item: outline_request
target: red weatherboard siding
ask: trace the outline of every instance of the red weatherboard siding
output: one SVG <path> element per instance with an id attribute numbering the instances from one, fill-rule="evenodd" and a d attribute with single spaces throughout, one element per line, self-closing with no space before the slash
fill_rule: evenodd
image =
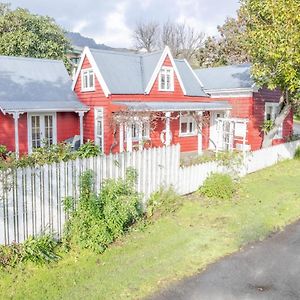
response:
<path id="1" fill-rule="evenodd" d="M 65 140 L 76 135 L 80 135 L 79 122 L 79 117 L 77 113 L 69 112 L 59 112 L 56 117 L 57 119 L 57 141 L 60 142 Z"/>
<path id="2" fill-rule="evenodd" d="M 256 150 L 261 148 L 262 143 L 263 139 L 263 135 L 261 132 L 261 127 L 264 121 L 265 103 L 268 102 L 273 102 L 278 103 L 280 100 L 281 92 L 278 90 L 271 91 L 263 87 L 258 93 L 254 93 L 254 101 L 253 112 L 252 117 L 253 115 L 252 121 L 253 119 L 251 130 L 250 139 L 252 146 L 252 150 Z M 283 139 L 275 140 L 274 139 L 273 144 L 277 144 L 285 142 L 292 133 L 293 129 L 293 113 L 291 112 L 285 120 L 283 124 Z"/>
<path id="3" fill-rule="evenodd" d="M 104 107 L 105 154 L 109 152 L 114 141 L 110 124 L 111 115 L 115 108 L 112 107 L 112 101 L 168 101 L 177 102 L 190 101 L 204 102 L 227 101 L 232 105 L 231 117 L 245 118 L 249 118 L 247 140 L 253 150 L 261 149 L 262 139 L 260 128 L 264 119 L 264 105 L 265 101 L 272 102 L 279 102 L 280 93 L 277 91 L 270 91 L 263 89 L 252 96 L 247 97 L 229 98 L 224 97 L 223 99 L 203 97 L 192 97 L 184 95 L 177 77 L 174 72 L 174 92 L 162 92 L 158 90 L 158 75 L 151 90 L 148 95 L 141 94 L 125 95 L 111 95 L 106 98 L 97 79 L 95 80 L 96 88 L 94 92 L 81 92 L 81 79 L 80 75 L 74 89 L 80 100 L 92 109 L 85 115 L 84 122 L 84 138 L 94 140 L 94 107 Z M 171 119 L 172 143 L 180 143 L 182 151 L 196 151 L 198 146 L 197 136 L 189 137 L 179 137 L 179 119 Z M 163 120 L 157 123 L 155 131 L 151 133 L 151 142 L 152 146 L 161 146 L 160 135 L 161 131 L 166 128 Z M 290 135 L 292 128 L 292 112 L 284 123 L 283 132 L 284 136 Z M 209 145 L 209 125 L 203 128 L 203 149 L 207 149 Z M 119 151 L 119 133 L 116 134 L 117 145 L 113 148 L 113 152 Z M 164 66 L 172 66 L 171 61 L 168 56 L 163 63 Z M 82 69 L 91 67 L 87 58 L 85 58 Z M 276 143 L 281 141 L 273 141 Z M 123 146 L 126 147 L 126 142 Z"/>
<path id="4" fill-rule="evenodd" d="M 81 76 L 79 76 L 75 86 L 74 90 L 81 102 L 82 102 L 90 107 L 90 111 L 85 114 L 84 119 L 84 140 L 95 140 L 94 123 L 94 107 L 104 107 L 104 129 L 105 135 L 104 139 L 105 153 L 110 152 L 110 148 L 113 142 L 113 136 L 111 132 L 111 126 L 109 126 L 111 118 L 110 104 L 111 100 L 105 96 L 101 87 L 95 75 L 95 91 L 91 92 L 81 92 Z M 83 63 L 82 69 L 91 68 L 91 65 L 86 57 Z"/>
<path id="5" fill-rule="evenodd" d="M 261 148 L 263 139 L 263 135 L 261 131 L 261 127 L 264 121 L 265 111 L 265 102 L 271 102 L 278 103 L 281 95 L 280 91 L 277 90 L 273 91 L 264 88 L 260 90 L 251 97 L 226 98 L 226 96 L 219 101 L 226 100 L 231 104 L 232 108 L 231 113 L 231 117 L 245 118 L 249 119 L 248 128 L 247 139 L 247 143 L 251 145 L 251 150 L 257 150 Z M 284 122 L 283 129 L 283 136 L 286 138 L 279 140 L 274 140 L 273 143 L 274 144 L 285 142 L 287 137 L 290 136 L 293 128 L 293 116 L 292 111 Z M 214 99 L 214 101 L 218 101 L 218 99 Z"/>
<path id="6" fill-rule="evenodd" d="M 5 115 L 0 112 L 0 144 L 2 145 L 6 145 L 7 149 L 10 151 L 15 151 L 15 136 L 14 119 L 12 115 L 8 114 Z M 19 139 L 19 145 L 20 153 L 26 153 L 28 148 L 27 137 L 27 114 L 21 114 L 19 120 L 18 119 Z"/>
<path id="7" fill-rule="evenodd" d="M 79 122 L 78 117 L 76 113 L 60 113 L 60 111 L 57 115 L 57 141 L 60 142 L 75 135 L 79 135 Z M 14 121 L 13 116 L 8 114 L 4 115 L 0 112 L 0 145 L 6 145 L 9 151 L 15 151 L 15 134 Z M 19 137 L 19 146 L 20 154 L 26 154 L 28 151 L 28 141 L 27 118 L 27 114 L 25 113 L 20 116 L 18 121 Z"/>
<path id="8" fill-rule="evenodd" d="M 164 92 L 158 91 L 158 76 L 149 94 L 147 95 L 142 94 L 122 95 L 111 95 L 107 98 L 104 94 L 102 89 L 96 77 L 95 80 L 95 91 L 91 92 L 81 92 L 81 76 L 78 77 L 74 90 L 81 101 L 90 107 L 90 111 L 84 116 L 84 138 L 85 140 L 89 139 L 94 140 L 94 107 L 104 107 L 104 126 L 105 138 L 104 142 L 105 146 L 105 153 L 109 153 L 114 142 L 112 130 L 110 125 L 111 123 L 111 116 L 113 109 L 111 104 L 113 101 L 170 101 L 174 102 L 176 101 L 180 102 L 185 101 L 200 101 L 205 102 L 212 101 L 212 99 L 204 97 L 189 97 L 184 95 L 176 75 L 174 74 L 174 92 Z M 173 138 L 171 143 L 176 143 L 180 142 L 182 151 L 196 151 L 198 145 L 197 136 L 191 137 L 178 137 L 179 127 L 179 119 L 171 121 L 171 127 Z M 152 146 L 162 146 L 160 135 L 161 131 L 165 129 L 164 121 L 159 121 L 155 131 L 151 133 L 151 142 Z M 92 68 L 87 58 L 85 58 L 81 69 Z M 166 66 L 171 66 L 171 60 L 167 57 L 163 65 Z M 113 148 L 113 152 L 119 151 L 119 146 L 118 144 Z M 119 133 L 116 134 L 117 144 L 119 141 Z M 126 147 L 126 143 L 124 143 L 124 147 Z"/>

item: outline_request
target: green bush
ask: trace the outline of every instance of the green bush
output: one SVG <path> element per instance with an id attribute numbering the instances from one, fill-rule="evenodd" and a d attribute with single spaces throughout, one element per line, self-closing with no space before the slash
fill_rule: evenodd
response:
<path id="1" fill-rule="evenodd" d="M 200 192 L 205 196 L 209 198 L 221 199 L 224 200 L 231 199 L 235 191 L 235 185 L 231 177 L 227 174 L 213 173 L 205 180 L 203 185 L 200 189 Z"/>
<path id="2" fill-rule="evenodd" d="M 77 151 L 78 157 L 83 158 L 87 158 L 97 156 L 101 154 L 101 150 L 100 150 L 99 146 L 95 145 L 92 141 L 88 140 L 85 144 L 81 145 Z"/>
<path id="3" fill-rule="evenodd" d="M 82 248 L 87 248 L 99 253 L 102 253 L 107 247 L 111 243 L 122 234 L 138 219 L 142 212 L 140 207 L 141 199 L 140 195 L 135 191 L 134 186 L 136 178 L 136 172 L 130 168 L 126 173 L 126 179 L 110 180 L 105 181 L 98 197 L 93 190 L 93 175 L 91 171 L 85 172 L 81 178 L 81 184 L 80 195 L 77 209 L 74 212 L 70 211 L 74 205 L 69 197 L 65 202 L 65 207 L 67 211 L 69 210 L 71 216 L 65 227 L 65 238 L 67 243 L 76 245 Z"/>
<path id="4" fill-rule="evenodd" d="M 36 264 L 43 264 L 48 263 L 59 260 L 60 257 L 55 253 L 57 242 L 53 239 L 52 235 L 47 234 L 37 237 L 29 237 L 24 243 L 20 244 L 15 243 L 8 246 L 0 246 L 0 268 L 14 267 L 20 263 L 25 262 L 32 262 Z"/>
<path id="5" fill-rule="evenodd" d="M 300 147 L 298 147 L 295 152 L 294 157 L 295 159 L 300 160 Z"/>
<path id="6" fill-rule="evenodd" d="M 162 216 L 166 214 L 175 212 L 181 204 L 181 197 L 176 193 L 172 187 L 168 188 L 170 189 L 162 189 L 162 188 L 158 191 L 153 193 L 148 201 L 147 206 L 147 210 L 146 214 L 148 218 L 155 216 Z"/>
<path id="7" fill-rule="evenodd" d="M 32 237 L 31 237 L 24 242 L 22 249 L 22 261 L 26 262 L 28 261 L 32 262 L 36 264 L 43 264 L 53 262 L 59 260 L 60 257 L 55 253 L 55 248 L 57 247 L 57 243 L 54 239 L 51 234 L 46 234 L 36 238 Z"/>
<path id="8" fill-rule="evenodd" d="M 58 163 L 63 161 L 74 160 L 77 158 L 87 158 L 97 156 L 101 153 L 100 148 L 90 141 L 86 142 L 88 143 L 82 145 L 77 151 L 73 151 L 70 144 L 62 143 L 55 144 L 51 145 L 46 145 L 43 147 L 35 149 L 31 154 L 21 156 L 18 160 L 15 155 L 15 154 L 7 151 L 5 146 L 0 146 L 0 169 L 11 169 L 21 167 L 35 166 L 49 164 Z"/>

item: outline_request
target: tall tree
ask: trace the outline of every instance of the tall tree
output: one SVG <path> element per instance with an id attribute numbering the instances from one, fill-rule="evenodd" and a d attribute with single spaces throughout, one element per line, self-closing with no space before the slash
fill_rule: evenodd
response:
<path id="1" fill-rule="evenodd" d="M 11 10 L 8 4 L 0 3 L 0 55 L 17 56 L 22 56 L 40 58 L 59 59 L 63 59 L 67 67 L 70 67 L 66 54 L 70 46 L 68 39 L 65 37 L 65 33 L 60 26 L 57 25 L 53 19 L 49 17 L 32 14 L 27 9 L 18 8 L 15 10 Z"/>
<path id="2" fill-rule="evenodd" d="M 163 49 L 166 45 L 169 46 L 175 58 L 185 58 L 191 62 L 194 58 L 195 54 L 203 45 L 204 38 L 204 34 L 198 32 L 193 28 L 184 24 L 179 24 L 168 21 L 160 26 L 158 23 L 151 22 L 147 23 L 138 23 L 134 32 L 134 37 L 136 49 L 140 49 L 144 48 L 148 52 L 159 49 Z"/>
<path id="3" fill-rule="evenodd" d="M 248 52 L 243 43 L 245 31 L 245 18 L 243 10 L 238 10 L 236 18 L 227 18 L 224 24 L 217 27 L 220 36 L 212 36 L 207 38 L 203 47 L 199 51 L 196 55 L 197 60 L 199 66 L 206 67 L 225 65 L 245 63 L 250 61 L 249 57 Z"/>
<path id="4" fill-rule="evenodd" d="M 159 29 L 159 24 L 155 22 L 143 23 L 141 22 L 136 24 L 136 27 L 133 34 L 133 38 L 135 43 L 135 48 L 139 50 L 144 49 L 148 52 L 150 52 L 157 49 L 158 45 L 159 35 L 160 27 Z"/>
<path id="5" fill-rule="evenodd" d="M 256 82 L 260 86 L 266 86 L 271 89 L 279 88 L 282 92 L 279 113 L 275 119 L 273 128 L 264 136 L 263 147 L 269 146 L 279 127 L 290 111 L 293 106 L 299 106 L 300 96 L 300 1 L 296 0 L 243 0 L 241 9 L 246 17 L 246 35 L 245 44 L 251 56 L 252 64 L 252 73 Z"/>

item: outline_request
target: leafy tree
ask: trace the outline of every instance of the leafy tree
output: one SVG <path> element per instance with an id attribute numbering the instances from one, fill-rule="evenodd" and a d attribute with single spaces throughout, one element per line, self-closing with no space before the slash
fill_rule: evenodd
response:
<path id="1" fill-rule="evenodd" d="M 218 26 L 219 36 L 212 36 L 207 38 L 205 42 L 204 47 L 201 48 L 196 55 L 197 62 L 199 66 L 206 67 L 211 67 L 225 65 L 238 64 L 242 63 L 249 62 L 249 56 L 243 43 L 244 36 L 245 30 L 245 17 L 243 11 L 239 10 L 237 13 L 237 18 L 227 18 L 225 22 L 222 26 Z"/>
<path id="2" fill-rule="evenodd" d="M 63 59 L 68 69 L 70 64 L 67 58 L 66 53 L 70 46 L 68 39 L 65 37 L 65 33 L 60 26 L 57 25 L 53 19 L 47 16 L 43 16 L 32 14 L 27 9 L 18 8 L 15 10 L 11 10 L 9 4 L 0 3 L 0 55 L 33 57 L 38 58 Z"/>
<path id="3" fill-rule="evenodd" d="M 282 92 L 282 96 L 280 102 L 279 113 L 275 119 L 273 128 L 264 136 L 263 147 L 269 146 L 279 127 L 289 113 L 292 107 L 299 107 L 300 97 L 300 1 L 296 0 L 243 0 L 241 9 L 246 18 L 245 44 L 250 54 L 253 65 L 252 72 L 255 80 L 259 86 L 265 86 L 271 89 L 279 88 Z"/>

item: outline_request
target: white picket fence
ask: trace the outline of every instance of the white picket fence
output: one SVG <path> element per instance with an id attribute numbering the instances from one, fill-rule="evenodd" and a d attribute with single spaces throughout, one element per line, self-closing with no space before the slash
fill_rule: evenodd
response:
<path id="1" fill-rule="evenodd" d="M 56 233 L 58 237 L 62 237 L 63 227 L 67 217 L 64 212 L 62 201 L 65 197 L 70 196 L 77 198 L 79 194 L 79 183 L 81 174 L 87 170 L 93 170 L 95 178 L 95 188 L 98 193 L 104 180 L 110 178 L 115 179 L 120 177 L 124 178 L 127 168 L 132 167 L 137 170 L 138 176 L 136 189 L 144 195 L 143 200 L 145 205 L 150 195 L 161 187 L 173 186 L 176 191 L 182 195 L 194 192 L 201 186 L 210 173 L 227 171 L 215 162 L 211 162 L 187 167 L 180 167 L 180 148 L 178 144 L 173 146 L 113 155 L 103 156 L 87 159 L 81 159 L 33 168 L 30 167 L 16 170 L 12 172 L 0 172 L 0 244 L 10 244 L 14 242 L 22 242 L 32 235 L 36 235 L 49 230 Z M 245 167 L 241 167 L 242 174 L 250 173 L 274 164 L 283 159 L 292 158 L 296 148 L 300 145 L 300 141 L 296 141 L 249 153 L 245 159 Z"/>

